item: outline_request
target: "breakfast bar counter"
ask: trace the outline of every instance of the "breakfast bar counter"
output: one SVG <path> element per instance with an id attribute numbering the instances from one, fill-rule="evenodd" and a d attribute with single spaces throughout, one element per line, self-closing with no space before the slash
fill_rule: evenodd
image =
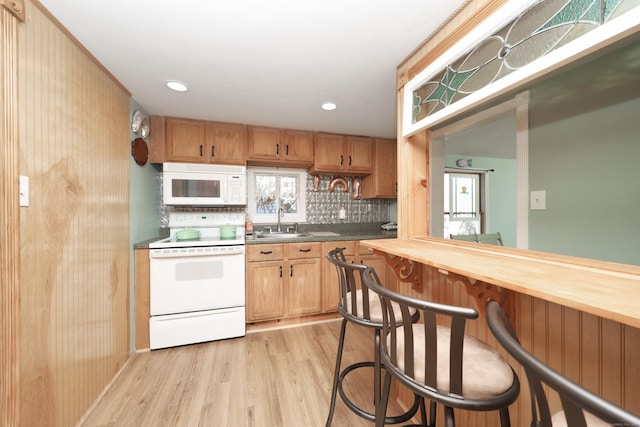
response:
<path id="1" fill-rule="evenodd" d="M 485 291 L 492 286 L 497 287 L 498 296 L 503 289 L 537 298 L 634 327 L 640 328 L 640 267 L 629 265 L 483 244 L 428 237 L 415 237 L 410 239 L 365 240 L 360 243 L 385 256 L 389 264 L 394 263 L 407 270 L 409 264 L 397 261 L 405 260 L 435 268 L 443 274 L 451 274 L 470 279 L 469 285 L 477 287 L 477 281 Z M 487 299 L 491 292 L 482 292 L 480 297 Z M 401 276 L 407 272 L 395 272 Z M 478 301 L 482 309 L 482 301 Z"/>

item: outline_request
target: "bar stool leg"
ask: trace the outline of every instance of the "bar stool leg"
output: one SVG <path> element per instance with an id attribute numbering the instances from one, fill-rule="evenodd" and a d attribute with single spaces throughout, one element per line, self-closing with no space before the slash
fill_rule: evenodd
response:
<path id="1" fill-rule="evenodd" d="M 344 341 L 346 330 L 347 320 L 343 319 L 341 324 L 341 328 L 337 353 L 336 360 L 336 364 L 334 374 L 334 378 L 332 388 L 332 392 L 330 405 L 330 409 L 326 424 L 326 427 L 330 427 L 334 413 L 337 394 L 338 384 L 340 374 L 341 360 L 343 351 Z"/>
<path id="2" fill-rule="evenodd" d="M 381 357 L 380 352 L 381 348 L 380 337 L 380 329 L 375 329 L 374 348 L 374 408 L 377 408 L 380 400 L 381 394 Z"/>

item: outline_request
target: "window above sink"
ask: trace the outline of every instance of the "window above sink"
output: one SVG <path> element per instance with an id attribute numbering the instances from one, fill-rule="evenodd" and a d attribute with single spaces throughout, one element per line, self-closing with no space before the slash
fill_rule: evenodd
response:
<path id="1" fill-rule="evenodd" d="M 247 172 L 247 183 L 248 189 L 247 210 L 254 224 L 293 223 L 301 223 L 306 222 L 306 171 L 299 169 L 271 168 L 260 168 L 248 167 Z M 277 218 L 279 209 L 281 217 Z"/>

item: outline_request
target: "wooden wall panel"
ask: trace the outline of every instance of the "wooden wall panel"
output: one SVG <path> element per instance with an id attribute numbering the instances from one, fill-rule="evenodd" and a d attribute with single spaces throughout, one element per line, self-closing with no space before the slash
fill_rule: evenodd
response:
<path id="1" fill-rule="evenodd" d="M 20 173 L 30 178 L 30 206 L 20 210 L 21 267 L 20 349 L 21 425 L 69 426 L 78 421 L 129 357 L 129 264 L 128 203 L 129 94 L 44 13 L 28 2 L 26 23 L 21 26 L 19 36 L 19 94 Z"/>
<path id="2" fill-rule="evenodd" d="M 15 13 L 23 9 L 22 2 L 17 1 L 12 3 L 13 9 L 6 3 L 0 4 L 0 68 L 0 111 L 2 111 L 0 121 L 0 183 L 0 226 L 2 230 L 0 240 L 0 349 L 0 426 L 20 426 L 19 413 L 19 279 L 20 269 L 19 246 L 19 218 L 18 149 L 19 143 L 16 119 L 18 111 L 17 97 L 18 91 L 17 48 L 18 27 L 23 16 Z"/>
<path id="3" fill-rule="evenodd" d="M 136 306 L 135 315 L 135 349 L 138 350 L 150 349 L 149 325 L 150 311 L 150 292 L 149 285 L 150 281 L 149 254 L 149 249 L 136 249 L 134 252 L 134 260 L 135 268 L 134 272 L 135 302 Z"/>

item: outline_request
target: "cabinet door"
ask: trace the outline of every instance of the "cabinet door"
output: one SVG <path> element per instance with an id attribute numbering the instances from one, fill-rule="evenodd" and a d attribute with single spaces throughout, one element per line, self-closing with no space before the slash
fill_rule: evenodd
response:
<path id="1" fill-rule="evenodd" d="M 205 135 L 206 139 L 206 157 L 209 163 L 221 164 L 246 165 L 246 142 L 245 129 L 244 125 L 228 123 L 207 122 Z"/>
<path id="2" fill-rule="evenodd" d="M 288 263 L 287 274 L 287 286 L 288 307 L 287 314 L 291 316 L 299 315 L 320 313 L 322 308 L 321 299 L 321 267 L 320 258 L 308 259 L 293 260 Z"/>
<path id="3" fill-rule="evenodd" d="M 312 132 L 285 130 L 283 134 L 284 151 L 282 153 L 282 159 L 288 162 L 294 162 L 297 164 L 302 164 L 311 165 L 314 161 L 314 140 Z"/>
<path id="4" fill-rule="evenodd" d="M 205 147 L 205 122 L 203 121 L 184 119 L 166 118 L 166 140 L 165 145 L 167 161 L 205 163 L 204 153 Z"/>
<path id="5" fill-rule="evenodd" d="M 364 256 L 361 256 L 358 262 L 360 263 L 374 268 L 380 279 L 384 287 L 387 287 L 386 279 L 386 263 L 383 257 L 374 255 L 368 255 Z M 358 287 L 361 287 L 360 279 L 357 276 Z"/>
<path id="6" fill-rule="evenodd" d="M 374 150 L 374 166 L 372 174 L 365 177 L 362 182 L 362 192 L 363 198 L 397 198 L 397 147 L 396 140 L 390 139 L 375 139 Z"/>
<path id="7" fill-rule="evenodd" d="M 346 162 L 348 171 L 353 172 L 371 173 L 373 169 L 373 139 L 368 137 L 346 136 L 347 156 Z"/>
<path id="8" fill-rule="evenodd" d="M 283 285 L 284 267 L 282 262 L 252 262 L 247 264 L 246 285 L 247 285 L 246 294 L 247 298 L 246 303 L 247 318 L 248 322 L 273 319 L 282 317 L 284 313 Z"/>
<path id="9" fill-rule="evenodd" d="M 322 311 L 325 312 L 337 311 L 339 299 L 339 291 L 338 274 L 335 266 L 329 262 L 325 257 L 322 263 L 322 278 Z M 327 242 L 323 243 L 323 254 L 326 255 L 332 250 L 338 247 L 344 248 L 344 252 L 347 262 L 355 262 L 355 250 L 357 243 L 356 241 L 336 241 L 334 242 Z"/>
<path id="10" fill-rule="evenodd" d="M 346 166 L 346 162 L 344 150 L 344 135 L 320 133 L 316 134 L 316 135 L 315 160 L 314 169 L 318 171 L 324 171 L 331 172 L 342 171 Z"/>
<path id="11" fill-rule="evenodd" d="M 276 128 L 252 126 L 247 126 L 247 160 L 279 160 L 284 148 L 281 139 L 281 130 Z"/>

